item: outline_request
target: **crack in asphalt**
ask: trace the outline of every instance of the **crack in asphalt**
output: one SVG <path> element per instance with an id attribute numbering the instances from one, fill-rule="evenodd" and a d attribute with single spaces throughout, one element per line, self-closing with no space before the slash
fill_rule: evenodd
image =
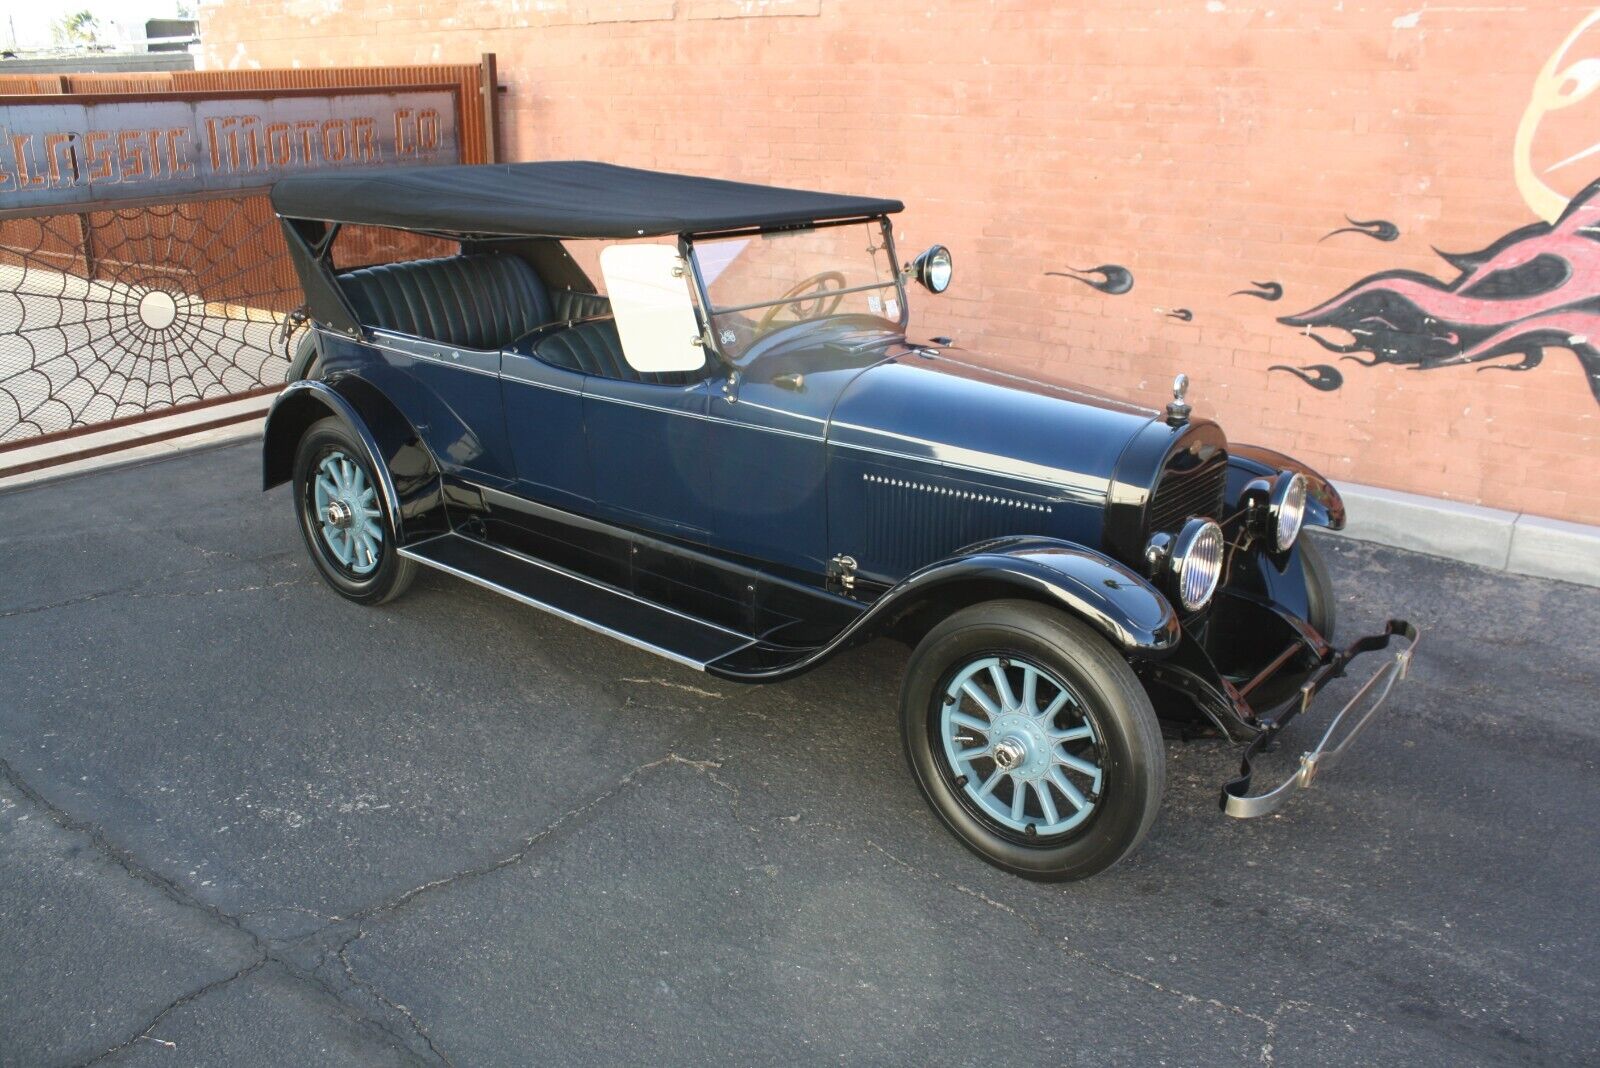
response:
<path id="1" fill-rule="evenodd" d="M 173 1043 L 154 1038 L 151 1033 L 168 1015 L 180 1008 L 238 980 L 253 974 L 268 962 L 267 956 L 263 953 L 250 963 L 232 974 L 205 984 L 178 997 L 159 1010 L 144 1027 L 130 1037 L 81 1063 L 75 1068 L 85 1068 L 104 1061 L 143 1040 L 155 1041 L 165 1046 L 174 1047 Z"/>
<path id="2" fill-rule="evenodd" d="M 399 910 L 419 898 L 464 882 L 516 867 L 565 826 L 626 791 L 648 773 L 665 766 L 679 765 L 691 768 L 738 798 L 739 789 L 717 776 L 721 761 L 692 759 L 672 750 L 658 758 L 636 766 L 607 788 L 522 839 L 514 851 L 490 862 L 456 871 L 340 917 L 297 906 L 270 906 L 233 915 L 205 902 L 140 860 L 132 851 L 112 840 L 98 825 L 71 815 L 23 779 L 6 759 L 0 756 L 0 779 L 63 829 L 87 837 L 96 850 L 133 878 L 147 884 L 176 905 L 196 911 L 251 940 L 255 957 L 234 973 L 202 984 L 167 1003 L 133 1034 L 80 1063 L 77 1068 L 100 1063 L 143 1040 L 171 1045 L 151 1034 L 171 1013 L 271 964 L 353 1016 L 359 1025 L 411 1056 L 421 1059 L 406 1033 L 416 1036 L 436 1063 L 452 1066 L 450 1058 L 440 1049 L 424 1024 L 409 1008 L 384 994 L 374 983 L 359 974 L 346 952 L 370 932 L 360 922 Z M 283 911 L 302 913 L 327 921 L 312 931 L 280 942 L 251 929 L 241 917 Z M 309 969 L 282 954 L 296 946 L 317 946 L 330 932 L 353 923 L 357 927 L 331 950 L 323 949 Z M 353 989 L 406 1022 L 404 1032 L 350 1000 Z M 344 989 L 323 978 L 323 969 L 335 959 L 340 963 Z"/>
<path id="3" fill-rule="evenodd" d="M 677 764 L 694 768 L 737 796 L 737 789 L 717 778 L 713 770 L 721 767 L 720 762 L 686 758 L 672 750 L 662 756 L 633 768 L 610 787 L 560 816 L 534 833 L 524 836 L 514 851 L 495 860 L 461 870 L 419 885 L 383 901 L 351 912 L 344 922 L 359 921 L 398 910 L 419 897 L 450 887 L 460 882 L 486 876 L 521 864 L 537 846 L 553 836 L 570 821 L 587 813 L 622 793 L 646 773 L 662 766 Z"/>
<path id="4" fill-rule="evenodd" d="M 1087 952 L 1068 945 L 1044 931 L 1035 921 L 1015 908 L 972 888 L 914 864 L 893 853 L 869 837 L 865 843 L 891 861 L 924 878 L 951 888 L 1011 917 L 1024 925 L 1037 937 L 1071 958 L 1100 971 L 1180 1001 L 1185 1004 L 1206 1005 L 1263 1026 L 1263 1040 L 1257 1051 L 1257 1062 L 1266 1065 L 1275 1064 L 1272 1052 L 1278 1028 L 1275 1017 L 1290 1003 L 1281 1003 L 1270 1017 L 1214 998 L 1197 995 L 1146 977 L 1130 970 L 1116 967 Z"/>
<path id="5" fill-rule="evenodd" d="M 349 983 L 386 1007 L 404 1018 L 412 1030 L 422 1041 L 435 1058 L 449 1068 L 453 1068 L 453 1062 L 438 1046 L 416 1015 L 406 1006 L 387 997 L 371 982 L 358 975 L 347 955 L 349 946 L 367 936 L 366 929 L 358 929 L 355 934 L 341 942 L 335 952 Z"/>
<path id="6" fill-rule="evenodd" d="M 250 929 L 241 919 L 199 899 L 140 860 L 132 851 L 110 839 L 101 827 L 65 811 L 21 777 L 4 757 L 0 757 L 0 779 L 62 829 L 88 838 L 95 850 L 132 878 L 147 885 L 179 907 L 193 910 L 249 939 L 255 954 L 252 960 L 234 973 L 187 991 L 166 1004 L 137 1032 L 81 1063 L 80 1068 L 100 1062 L 144 1039 L 164 1043 L 150 1034 L 170 1013 L 238 980 L 247 977 L 270 963 L 278 965 L 290 976 L 312 987 L 321 996 L 329 997 L 369 1030 L 382 1035 L 409 1055 L 415 1053 L 402 1037 L 380 1020 L 368 1016 L 339 995 L 336 990 L 278 952 L 273 941 Z M 294 941 L 305 941 L 313 936 L 309 935 Z"/>
<path id="7" fill-rule="evenodd" d="M 210 596 L 229 593 L 244 593 L 314 584 L 315 580 L 307 577 L 276 582 L 198 590 L 150 590 L 156 582 L 151 582 L 78 596 L 51 603 L 8 610 L 0 612 L 0 620 L 29 615 L 76 606 L 109 598 L 122 597 L 130 600 L 145 598 L 181 598 Z M 199 571 L 180 573 L 171 577 L 176 579 Z"/>

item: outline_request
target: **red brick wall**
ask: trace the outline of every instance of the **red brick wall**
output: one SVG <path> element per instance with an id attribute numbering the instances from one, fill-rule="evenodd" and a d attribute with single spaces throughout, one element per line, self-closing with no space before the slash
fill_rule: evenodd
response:
<path id="1" fill-rule="evenodd" d="M 1175 372 L 1189 372 L 1197 411 L 1220 419 L 1232 438 L 1285 448 L 1333 477 L 1593 523 L 1600 522 L 1600 403 L 1567 339 L 1585 335 L 1581 310 L 1550 311 L 1600 296 L 1600 245 L 1574 233 L 1548 262 L 1500 279 L 1448 314 L 1423 319 L 1379 294 L 1346 322 L 1365 334 L 1320 327 L 1326 338 L 1364 342 L 1386 357 L 1373 367 L 1342 359 L 1278 318 L 1309 310 L 1374 274 L 1408 269 L 1451 283 L 1459 272 L 1433 252 L 1472 253 L 1556 210 L 1600 173 L 1600 153 L 1545 174 L 1600 136 L 1600 98 L 1582 78 L 1567 83 L 1572 106 L 1526 116 L 1540 72 L 1593 9 L 1566 3 L 1431 10 L 1419 0 L 1326 2 L 1211 0 L 1017 0 L 546 0 L 534 5 L 490 0 L 224 0 L 201 6 L 207 67 L 468 62 L 491 50 L 510 89 L 504 114 L 507 158 L 583 158 L 903 198 L 897 235 L 903 254 L 940 240 L 955 251 L 957 283 L 946 297 L 916 297 L 913 328 L 1005 354 L 1020 364 L 1060 363 L 1084 382 L 1160 403 Z M 1470 365 L 1432 364 L 1478 347 L 1497 331 L 1511 347 L 1545 345 L 1543 363 L 1517 373 L 1517 353 Z M 1106 264 L 1128 268 L 1134 288 L 1117 296 L 1048 272 Z M 1342 385 L 1322 391 L 1274 365 L 1334 367 Z M 1600 25 L 1573 40 L 1556 68 L 1600 55 Z M 1395 240 L 1341 232 L 1347 217 L 1392 223 Z M 1279 301 L 1232 294 L 1255 281 L 1282 285 Z M 1506 263 L 1532 258 L 1527 243 L 1502 254 Z M 1539 182 L 1516 180 L 1519 155 Z"/>

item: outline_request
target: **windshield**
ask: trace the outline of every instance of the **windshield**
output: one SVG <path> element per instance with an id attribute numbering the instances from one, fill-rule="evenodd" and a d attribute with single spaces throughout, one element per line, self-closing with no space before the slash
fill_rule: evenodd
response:
<path id="1" fill-rule="evenodd" d="M 713 330 L 723 354 L 735 360 L 746 353 L 757 340 L 798 323 L 845 319 L 861 320 L 863 325 L 898 330 L 903 322 L 903 296 L 884 219 L 865 222 L 717 238 L 696 238 L 693 245 L 696 268 L 708 294 Z"/>

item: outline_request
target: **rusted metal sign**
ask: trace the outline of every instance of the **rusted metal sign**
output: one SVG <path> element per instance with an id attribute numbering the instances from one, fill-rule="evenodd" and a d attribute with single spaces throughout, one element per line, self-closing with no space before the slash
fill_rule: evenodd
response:
<path id="1" fill-rule="evenodd" d="M 115 96 L 0 98 L 0 214 L 20 209 L 71 208 L 108 202 L 190 197 L 198 194 L 265 187 L 286 174 L 334 168 L 454 163 L 460 158 L 454 93 L 444 89 L 247 94 Z"/>

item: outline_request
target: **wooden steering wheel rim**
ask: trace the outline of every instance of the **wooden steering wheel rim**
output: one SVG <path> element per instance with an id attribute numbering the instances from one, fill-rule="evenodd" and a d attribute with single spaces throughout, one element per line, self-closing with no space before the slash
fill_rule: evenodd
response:
<path id="1" fill-rule="evenodd" d="M 841 271 L 827 270 L 812 275 L 793 286 L 782 295 L 779 302 L 770 307 L 761 318 L 756 328 L 758 332 L 765 331 L 784 308 L 794 308 L 797 319 L 805 317 L 799 305 L 815 300 L 818 305 L 818 318 L 832 315 L 842 303 L 843 293 L 838 293 L 829 298 L 824 283 L 836 283 L 838 289 L 844 289 L 847 279 Z M 817 294 L 806 301 L 791 298 L 798 298 L 814 290 Z"/>

